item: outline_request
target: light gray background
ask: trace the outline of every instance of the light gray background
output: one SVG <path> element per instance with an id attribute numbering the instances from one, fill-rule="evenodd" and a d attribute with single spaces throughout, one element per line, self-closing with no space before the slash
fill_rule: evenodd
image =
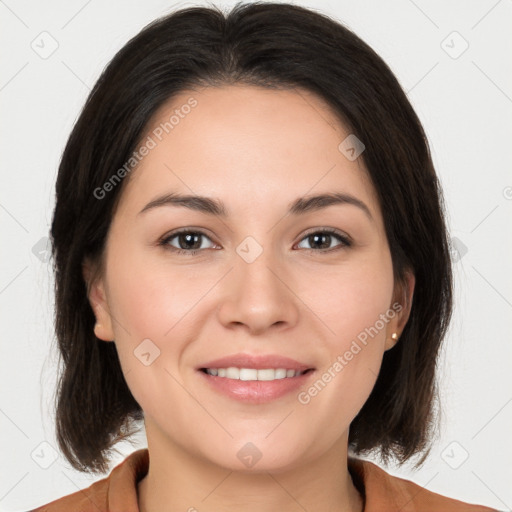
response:
<path id="1" fill-rule="evenodd" d="M 456 291 L 455 315 L 440 363 L 444 425 L 432 453 L 421 470 L 414 472 L 409 466 L 387 469 L 434 491 L 469 502 L 481 503 L 506 511 L 512 507 L 512 442 L 511 329 L 512 311 L 512 242 L 510 238 L 512 206 L 511 144 L 512 138 L 512 58 L 512 0 L 452 1 L 398 0 L 388 1 L 294 1 L 332 15 L 350 27 L 382 56 L 400 80 L 426 129 L 448 204 L 450 233 L 454 240 Z M 0 69 L 1 149 L 0 227 L 2 240 L 0 275 L 1 353 L 0 362 L 0 511 L 26 510 L 87 486 L 96 479 L 73 471 L 53 449 L 56 445 L 51 410 L 56 371 L 52 332 L 53 312 L 52 279 L 45 246 L 53 205 L 53 190 L 59 158 L 76 117 L 101 70 L 127 40 L 154 18 L 181 7 L 206 4 L 197 2 L 169 2 L 158 0 L 101 2 L 97 0 L 30 2 L 4 0 L 0 2 L 0 44 L 3 50 L 3 63 Z M 124 444 L 116 463 L 134 448 Z M 224 1 L 216 4 L 227 8 L 236 2 Z M 143 434 L 137 446 L 144 446 Z"/>

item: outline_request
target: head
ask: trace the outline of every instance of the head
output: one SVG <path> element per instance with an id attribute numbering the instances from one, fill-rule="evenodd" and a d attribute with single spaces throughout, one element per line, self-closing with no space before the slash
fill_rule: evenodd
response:
<path id="1" fill-rule="evenodd" d="M 129 435 L 143 417 L 149 435 L 225 467 L 238 468 L 237 451 L 251 441 L 267 458 L 260 467 L 281 469 L 312 458 L 334 446 L 349 443 L 355 453 L 374 451 L 402 462 L 427 451 L 432 432 L 436 359 L 451 316 L 452 280 L 442 196 L 422 127 L 398 82 L 384 62 L 351 31 L 322 14 L 288 4 L 256 3 L 236 6 L 229 14 L 203 7 L 184 9 L 152 23 L 120 50 L 98 80 L 72 132 L 62 157 L 56 188 L 56 204 L 51 231 L 56 282 L 56 332 L 63 363 L 57 398 L 57 432 L 61 449 L 76 469 L 105 471 L 110 448 Z M 263 404 L 242 404 L 207 390 L 199 372 L 205 362 L 239 352 L 289 356 L 313 368 L 316 375 L 300 393 Z M 275 429 L 289 410 L 294 413 Z"/>

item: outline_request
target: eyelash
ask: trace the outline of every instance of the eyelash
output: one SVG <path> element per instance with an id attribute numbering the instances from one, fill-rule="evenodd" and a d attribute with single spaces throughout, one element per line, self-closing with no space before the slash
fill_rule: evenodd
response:
<path id="1" fill-rule="evenodd" d="M 352 243 L 348 237 L 335 229 L 329 228 L 324 228 L 309 232 L 299 241 L 299 243 L 311 236 L 317 234 L 325 234 L 336 237 L 341 244 L 329 249 L 301 249 L 309 252 L 313 252 L 323 254 L 334 252 L 341 249 L 351 247 Z M 176 254 L 192 256 L 206 249 L 191 249 L 193 250 L 179 249 L 168 244 L 170 241 L 182 234 L 191 234 L 203 236 L 211 240 L 205 233 L 199 230 L 183 229 L 164 236 L 158 243 L 159 246 L 163 246 L 166 250 L 170 250 Z"/>

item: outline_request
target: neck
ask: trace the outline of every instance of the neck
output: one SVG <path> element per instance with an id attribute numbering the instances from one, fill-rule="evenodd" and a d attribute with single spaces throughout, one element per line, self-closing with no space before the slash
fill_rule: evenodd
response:
<path id="1" fill-rule="evenodd" d="M 150 431 L 146 426 L 150 459 L 149 470 L 146 477 L 138 483 L 139 512 L 157 512 L 173 510 L 195 512 L 207 509 L 212 510 L 255 512 L 279 510 L 283 512 L 296 511 L 300 508 L 320 512 L 362 512 L 363 502 L 353 483 L 347 467 L 347 447 L 346 436 L 336 445 L 320 456 L 284 470 L 234 471 L 215 464 L 208 460 L 190 452 Z"/>

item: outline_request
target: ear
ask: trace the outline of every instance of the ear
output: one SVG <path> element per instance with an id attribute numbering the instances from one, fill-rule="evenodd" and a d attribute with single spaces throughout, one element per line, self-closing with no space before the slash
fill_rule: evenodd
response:
<path id="1" fill-rule="evenodd" d="M 385 350 L 388 350 L 395 346 L 401 335 L 409 318 L 412 306 L 415 283 L 415 277 L 412 271 L 406 270 L 404 282 L 396 284 L 390 309 L 396 313 L 394 317 L 387 323 L 386 333 Z"/>
<path id="2" fill-rule="evenodd" d="M 102 276 L 97 275 L 97 267 L 87 257 L 82 264 L 82 272 L 87 288 L 87 296 L 94 313 L 96 320 L 94 331 L 96 337 L 104 341 L 114 341 L 114 336 L 112 325 L 112 320 L 105 291 L 104 281 Z"/>

